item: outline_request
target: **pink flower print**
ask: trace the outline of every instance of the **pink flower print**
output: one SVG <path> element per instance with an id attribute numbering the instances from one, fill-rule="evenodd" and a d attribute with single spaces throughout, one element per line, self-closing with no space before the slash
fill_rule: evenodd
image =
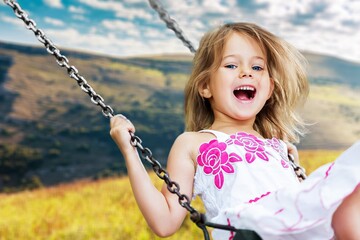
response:
<path id="1" fill-rule="evenodd" d="M 269 160 L 264 148 L 265 144 L 262 140 L 251 134 L 249 134 L 242 132 L 238 132 L 234 137 L 234 142 L 236 145 L 243 146 L 246 151 L 245 158 L 248 163 L 252 163 L 256 158 L 257 157 L 263 160 L 267 161 Z"/>
<path id="2" fill-rule="evenodd" d="M 253 198 L 255 199 L 251 199 L 247 202 L 251 203 L 256 202 L 262 198 L 267 196 L 272 192 L 268 192 L 264 194 L 263 194 L 259 197 Z"/>
<path id="3" fill-rule="evenodd" d="M 280 141 L 276 138 L 271 138 L 273 139 L 267 139 L 266 144 L 267 142 L 267 146 L 268 145 L 278 152 L 280 152 L 282 150 Z"/>
<path id="4" fill-rule="evenodd" d="M 328 177 L 330 172 L 332 168 L 335 163 L 334 161 L 332 164 L 331 162 L 331 164 L 327 170 L 325 174 L 325 178 L 327 178 Z"/>
<path id="5" fill-rule="evenodd" d="M 227 147 L 226 143 L 222 142 L 218 142 L 215 138 L 208 143 L 205 143 L 201 145 L 199 149 L 200 153 L 197 158 L 197 162 L 199 166 L 203 167 L 204 174 L 210 175 L 211 174 L 215 176 L 214 181 L 215 186 L 219 189 L 223 188 L 224 180 L 224 176 L 223 172 L 230 173 L 234 173 L 234 168 L 231 163 L 242 161 L 241 157 L 234 153 L 229 154 L 225 151 Z"/>
<path id="6" fill-rule="evenodd" d="M 288 161 L 287 161 L 284 159 L 288 159 L 287 153 L 281 143 L 277 138 L 271 138 L 273 139 L 269 139 L 266 141 L 267 145 L 271 147 L 280 154 L 281 159 L 281 163 L 284 169 L 289 167 Z"/>
<path id="7" fill-rule="evenodd" d="M 232 231 L 230 231 L 230 235 L 228 240 L 233 240 L 235 236 L 235 233 Z M 233 226 L 231 224 L 231 222 L 229 218 L 228 219 L 227 217 L 227 222 L 229 227 Z"/>
<path id="8" fill-rule="evenodd" d="M 283 168 L 288 168 L 289 166 L 289 164 L 283 159 L 281 159 L 281 163 Z"/>

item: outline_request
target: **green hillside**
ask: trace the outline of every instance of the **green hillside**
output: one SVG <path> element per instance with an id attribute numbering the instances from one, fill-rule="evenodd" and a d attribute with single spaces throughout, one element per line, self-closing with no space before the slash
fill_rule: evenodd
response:
<path id="1" fill-rule="evenodd" d="M 88 96 L 77 86 L 76 82 L 68 77 L 65 70 L 57 66 L 55 59 L 42 48 L 0 43 L 0 110 L 2 114 L 0 118 L 0 191 L 10 191 L 36 187 L 42 185 L 49 185 L 85 178 L 96 178 L 126 173 L 122 157 L 109 135 L 108 119 L 104 118 L 99 108 L 92 104 Z M 117 113 L 122 113 L 131 119 L 137 128 L 137 133 L 143 140 L 144 145 L 149 147 L 160 162 L 164 164 L 169 149 L 174 139 L 183 129 L 183 88 L 191 68 L 191 56 L 181 56 L 175 55 L 129 58 L 114 58 L 67 50 L 63 52 L 92 86 Z M 315 124 L 309 127 L 311 132 L 299 147 L 303 149 L 343 149 L 360 137 L 360 106 L 359 87 L 360 65 L 333 58 L 307 53 L 312 87 L 311 97 L 306 109 L 303 113 L 306 119 Z"/>
<path id="2" fill-rule="evenodd" d="M 77 86 L 76 82 L 68 78 L 65 70 L 58 67 L 53 58 L 42 49 L 32 47 L 0 44 L 1 77 L 0 82 L 1 102 L 0 109 L 3 114 L 0 121 L 0 189 L 22 185 L 35 188 L 40 182 L 47 185 L 55 184 L 61 181 L 70 181 L 80 178 L 94 178 L 125 172 L 124 163 L 120 154 L 109 135 L 108 119 L 104 118 L 99 108 L 92 104 L 88 96 Z M 122 113 L 129 117 L 137 127 L 138 134 L 144 141 L 144 145 L 150 147 L 158 159 L 163 162 L 176 135 L 183 131 L 182 89 L 187 77 L 184 73 L 189 71 L 191 62 L 172 62 L 144 60 L 148 65 L 134 59 L 118 59 L 64 51 L 69 56 L 71 63 L 75 65 L 95 90 L 103 96 L 107 104 L 111 105 L 117 113 Z M 160 65 L 168 65 L 163 71 Z"/>
<path id="3" fill-rule="evenodd" d="M 300 144 L 300 148 L 307 149 L 340 149 L 349 147 L 351 144 L 360 139 L 360 63 L 346 61 L 333 57 L 319 55 L 311 53 L 304 54 L 308 61 L 308 73 L 311 85 L 310 97 L 304 109 L 303 114 L 309 125 L 310 132 Z"/>

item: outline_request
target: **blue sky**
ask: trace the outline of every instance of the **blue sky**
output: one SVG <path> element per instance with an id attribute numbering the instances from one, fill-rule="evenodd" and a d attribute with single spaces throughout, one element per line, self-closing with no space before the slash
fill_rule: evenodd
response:
<path id="1" fill-rule="evenodd" d="M 360 1 L 356 0 L 251 0 L 184 0 L 180 1 L 168 0 L 161 0 L 162 4 L 181 27 L 196 48 L 199 40 L 204 32 L 225 22 L 242 21 L 255 22 L 287 40 L 299 49 L 331 55 L 350 60 L 360 62 Z M 23 9 L 28 12 L 30 17 L 37 22 L 37 27 L 45 31 L 46 35 L 61 49 L 74 49 L 116 56 L 127 56 L 172 53 L 189 53 L 188 49 L 177 39 L 172 31 L 168 30 L 155 11 L 151 8 L 146 0 L 17 0 Z M 31 31 L 27 30 L 21 20 L 15 17 L 12 10 L 1 1 L 0 6 L 0 41 L 41 45 Z"/>

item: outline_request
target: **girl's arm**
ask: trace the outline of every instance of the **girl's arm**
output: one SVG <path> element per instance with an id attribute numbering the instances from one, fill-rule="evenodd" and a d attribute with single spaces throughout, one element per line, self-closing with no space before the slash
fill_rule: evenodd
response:
<path id="1" fill-rule="evenodd" d="M 110 123 L 111 129 L 110 134 L 124 156 L 132 190 L 138 205 L 143 215 L 153 232 L 159 236 L 164 237 L 168 236 L 176 232 L 181 225 L 187 213 L 185 209 L 179 205 L 177 195 L 170 193 L 167 189 L 165 184 L 160 192 L 156 189 L 143 165 L 135 148 L 130 143 L 130 136 L 129 131 L 136 132 L 133 124 L 120 115 L 112 118 Z M 169 174 L 172 180 L 178 183 L 181 187 L 180 192 L 187 195 L 191 199 L 195 169 L 190 153 L 192 148 L 191 139 L 188 134 L 181 134 L 176 140 L 170 152 L 167 166 Z"/>
<path id="2" fill-rule="evenodd" d="M 288 152 L 288 154 L 291 154 L 294 158 L 294 162 L 299 165 L 300 164 L 299 161 L 299 156 L 298 151 L 295 145 L 289 142 L 285 142 L 287 146 Z"/>

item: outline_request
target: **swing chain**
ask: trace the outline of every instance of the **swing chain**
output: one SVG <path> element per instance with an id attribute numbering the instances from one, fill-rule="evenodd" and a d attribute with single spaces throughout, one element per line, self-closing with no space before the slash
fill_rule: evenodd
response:
<path id="1" fill-rule="evenodd" d="M 184 36 L 183 32 L 175 20 L 171 18 L 167 11 L 163 8 L 160 2 L 156 0 L 149 0 L 150 5 L 158 14 L 161 19 L 165 22 L 167 27 L 173 31 L 174 31 L 175 35 L 182 41 L 185 46 L 189 49 L 191 53 L 195 53 L 196 51 L 191 42 Z"/>
<path id="2" fill-rule="evenodd" d="M 146 160 L 151 164 L 153 169 L 157 176 L 165 182 L 167 186 L 167 189 L 172 193 L 177 195 L 179 204 L 186 209 L 192 214 L 196 212 L 196 213 L 200 214 L 190 205 L 190 200 L 188 196 L 180 193 L 180 188 L 179 184 L 171 180 L 171 179 L 168 173 L 154 157 L 150 149 L 143 146 L 142 144 L 142 140 L 131 132 L 130 134 L 131 136 L 131 145 L 137 148 L 140 152 L 141 157 Z"/>
<path id="3" fill-rule="evenodd" d="M 43 30 L 37 28 L 34 20 L 28 18 L 28 14 L 23 10 L 18 3 L 13 0 L 3 0 L 5 4 L 6 4 L 12 8 L 16 16 L 24 22 L 27 28 L 33 32 L 37 38 L 45 47 L 48 53 L 54 56 L 58 65 L 61 67 L 65 67 L 69 76 L 75 80 L 82 90 L 90 96 L 90 100 L 95 104 L 100 106 L 102 108 L 102 112 L 105 117 L 110 118 L 114 116 L 114 112 L 112 108 L 104 103 L 104 99 L 98 94 L 95 91 L 87 82 L 85 78 L 79 74 L 75 66 L 69 64 L 69 61 L 66 56 L 62 55 L 60 51 L 45 34 Z M 205 222 L 205 216 L 192 207 L 188 196 L 180 193 L 180 188 L 179 184 L 171 180 L 169 174 L 153 156 L 151 150 L 142 146 L 142 140 L 137 136 L 130 132 L 131 138 L 131 144 L 139 149 L 142 158 L 150 162 L 151 165 L 157 176 L 165 182 L 168 190 L 172 193 L 177 195 L 179 204 L 189 212 L 191 220 L 200 228 L 201 228 L 204 234 L 205 240 L 210 240 Z M 168 27 L 171 28 L 190 50 L 193 54 L 195 51 L 191 44 L 182 34 L 182 32 L 179 28 L 176 23 L 158 3 L 151 6 L 158 11 L 162 19 L 166 22 Z"/>
<path id="4" fill-rule="evenodd" d="M 290 161 L 289 161 L 296 175 L 300 182 L 306 179 L 306 173 L 305 169 L 296 163 L 295 160 L 294 156 L 292 154 L 288 154 L 288 157 Z"/>
<path id="5" fill-rule="evenodd" d="M 134 133 L 130 132 L 131 138 L 130 142 L 132 146 L 137 148 L 140 152 L 140 156 L 151 164 L 154 172 L 156 173 L 156 175 L 166 183 L 168 191 L 178 196 L 178 203 L 190 213 L 190 218 L 203 232 L 205 240 L 209 240 L 209 234 L 206 228 L 206 224 L 205 215 L 199 212 L 191 206 L 189 196 L 180 193 L 180 187 L 178 183 L 172 181 L 168 173 L 154 157 L 150 149 L 143 146 L 141 138 L 135 135 Z"/>
<path id="6" fill-rule="evenodd" d="M 112 108 L 104 103 L 104 99 L 98 94 L 95 91 L 87 82 L 85 78 L 79 74 L 77 69 L 73 66 L 69 64 L 69 61 L 52 42 L 45 34 L 43 30 L 37 28 L 34 20 L 29 18 L 27 13 L 21 8 L 19 4 L 12 0 L 4 0 L 4 3 L 12 8 L 16 16 L 24 22 L 27 28 L 33 32 L 37 38 L 45 47 L 48 53 L 54 56 L 57 62 L 60 67 L 65 67 L 70 77 L 74 79 L 83 91 L 89 95 L 92 103 L 101 107 L 103 115 L 109 118 L 114 116 L 114 112 Z"/>

